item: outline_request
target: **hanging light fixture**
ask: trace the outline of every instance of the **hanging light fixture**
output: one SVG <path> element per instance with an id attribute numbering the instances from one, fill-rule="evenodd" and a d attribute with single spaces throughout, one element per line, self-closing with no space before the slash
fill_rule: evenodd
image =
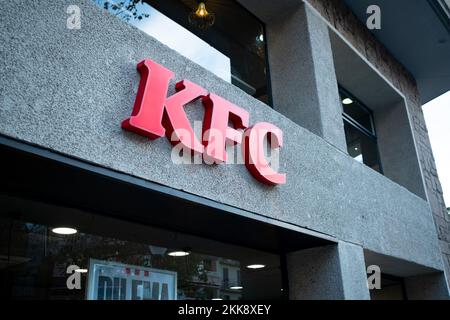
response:
<path id="1" fill-rule="evenodd" d="M 189 14 L 189 23 L 195 27 L 202 30 L 206 30 L 207 29 L 213 25 L 215 21 L 215 14 L 213 13 L 208 12 L 206 8 L 206 1 L 197 1 L 198 5 L 196 9 Z"/>

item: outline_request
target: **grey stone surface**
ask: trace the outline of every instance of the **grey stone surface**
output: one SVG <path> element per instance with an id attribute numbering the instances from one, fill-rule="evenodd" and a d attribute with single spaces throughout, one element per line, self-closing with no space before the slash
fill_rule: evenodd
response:
<path id="1" fill-rule="evenodd" d="M 288 254 L 287 259 L 287 266 L 289 282 L 289 297 L 293 300 L 315 300 L 319 299 L 326 300 L 341 300 L 345 298 L 341 275 L 341 271 L 339 263 L 339 254 L 336 244 L 331 246 L 314 248 Z"/>
<path id="2" fill-rule="evenodd" d="M 353 49 L 338 35 L 331 30 L 330 38 L 332 46 L 336 76 L 340 85 L 351 93 L 373 111 L 379 152 L 384 175 L 426 200 L 425 186 L 423 181 L 416 147 L 405 99 L 384 79 Z"/>
<path id="3" fill-rule="evenodd" d="M 429 202 L 438 232 L 439 241 L 447 243 L 441 246 L 447 281 L 450 287 L 450 254 L 447 249 L 450 245 L 450 222 L 440 220 L 445 214 L 445 206 L 433 155 L 421 106 L 420 97 L 415 79 L 375 38 L 370 32 L 345 5 L 342 1 L 314 0 L 305 0 L 316 10 L 342 35 L 370 62 L 399 90 L 406 96 L 408 110 L 413 127 L 413 133 L 420 162 L 421 170 L 426 186 L 426 195 Z"/>
<path id="4" fill-rule="evenodd" d="M 376 110 L 374 114 L 377 131 L 378 143 L 380 154 L 380 158 L 383 168 L 383 173 L 391 179 L 400 183 L 411 191 L 423 198 L 426 199 L 425 189 L 421 174 L 418 157 L 408 116 L 406 106 L 404 102 L 400 102 L 394 105 L 390 105 L 381 110 Z"/>
<path id="5" fill-rule="evenodd" d="M 4 2 L 0 22 L 0 130 L 1 134 L 34 144 L 108 168 L 191 193 L 275 219 L 320 232 L 383 254 L 389 255 L 441 270 L 442 264 L 435 228 L 426 202 L 383 176 L 357 162 L 316 135 L 296 124 L 277 112 L 164 46 L 157 41 L 93 5 L 90 0 L 50 1 L 22 1 Z M 120 122 L 130 115 L 139 81 L 136 65 L 143 58 L 150 58 L 174 71 L 178 80 L 186 78 L 250 111 L 252 123 L 263 121 L 274 123 L 285 132 L 284 146 L 281 152 L 281 171 L 287 173 L 287 185 L 272 188 L 258 183 L 242 165 L 174 165 L 170 160 L 171 146 L 165 138 L 152 141 L 120 129 Z M 66 9 L 69 4 L 78 4 L 82 12 L 81 30 L 66 29 Z M 187 106 L 194 118 L 201 118 L 201 106 Z"/>
<path id="6" fill-rule="evenodd" d="M 367 278 L 363 252 L 363 248 L 347 243 L 340 242 L 336 245 L 332 245 L 304 250 L 288 254 L 287 260 L 289 283 L 290 298 L 296 300 L 309 300 L 324 299 L 339 300 L 343 299 L 350 300 L 366 300 L 370 299 L 369 291 L 367 285 Z"/>
<path id="7" fill-rule="evenodd" d="M 369 300 L 370 296 L 367 284 L 367 277 L 365 260 L 363 247 L 341 241 L 338 244 L 338 248 L 342 281 L 346 301 L 347 300 Z"/>
<path id="8" fill-rule="evenodd" d="M 327 25 L 301 2 L 300 5 L 286 14 L 270 21 L 266 26 L 272 85 L 272 90 L 274 109 L 286 116 L 296 123 L 318 135 L 336 147 L 346 152 L 346 145 L 342 117 L 342 109 L 339 97 L 336 78 L 334 71 L 333 59 Z"/>

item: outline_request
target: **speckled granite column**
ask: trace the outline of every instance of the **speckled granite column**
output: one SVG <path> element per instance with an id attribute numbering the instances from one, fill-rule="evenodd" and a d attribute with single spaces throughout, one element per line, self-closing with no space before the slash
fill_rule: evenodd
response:
<path id="1" fill-rule="evenodd" d="M 288 274 L 290 286 L 290 299 L 297 300 L 313 300 L 320 299 L 339 300 L 343 299 L 350 300 L 368 300 L 370 297 L 367 285 L 367 278 L 363 250 L 361 247 L 341 241 L 338 245 L 334 245 L 304 250 L 289 254 L 288 257 Z"/>
<path id="2" fill-rule="evenodd" d="M 300 4 L 297 8 L 291 11 L 289 15 L 284 15 L 278 19 L 270 21 L 266 26 L 274 108 L 298 124 L 318 135 L 342 151 L 347 152 L 341 112 L 342 113 L 335 74 L 330 40 L 326 23 L 314 14 L 304 4 Z"/>

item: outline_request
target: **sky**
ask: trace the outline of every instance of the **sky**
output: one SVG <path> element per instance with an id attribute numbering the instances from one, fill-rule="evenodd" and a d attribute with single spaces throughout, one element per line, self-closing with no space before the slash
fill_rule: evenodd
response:
<path id="1" fill-rule="evenodd" d="M 447 207 L 450 207 L 450 90 L 447 93 L 431 101 L 423 106 L 423 110 L 435 159 L 438 173 L 444 193 L 444 199 Z"/>

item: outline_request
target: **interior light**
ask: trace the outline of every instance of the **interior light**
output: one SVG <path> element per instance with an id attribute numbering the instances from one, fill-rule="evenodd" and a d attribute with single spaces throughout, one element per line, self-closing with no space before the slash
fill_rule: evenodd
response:
<path id="1" fill-rule="evenodd" d="M 211 300 L 224 300 L 221 298 L 214 298 Z"/>
<path id="2" fill-rule="evenodd" d="M 174 257 L 184 257 L 189 255 L 190 254 L 190 250 L 186 248 L 187 249 L 178 250 L 169 252 L 168 255 Z"/>
<path id="3" fill-rule="evenodd" d="M 81 269 L 76 269 L 75 272 L 82 273 L 87 273 L 88 271 L 88 269 L 87 269 L 79 268 Z"/>
<path id="4" fill-rule="evenodd" d="M 346 105 L 352 104 L 353 102 L 353 100 L 349 98 L 346 98 L 342 100 L 342 103 Z"/>
<path id="5" fill-rule="evenodd" d="M 206 6 L 204 2 L 200 2 L 198 7 L 195 13 L 197 17 L 205 17 L 209 15 L 208 11 L 206 10 Z"/>
<path id="6" fill-rule="evenodd" d="M 247 268 L 252 269 L 261 269 L 265 267 L 265 265 L 263 264 L 250 264 L 252 265 L 248 265 Z"/>
<path id="7" fill-rule="evenodd" d="M 260 42 L 264 42 L 264 35 L 262 34 L 261 33 L 258 37 L 258 39 Z"/>
<path id="8" fill-rule="evenodd" d="M 198 1 L 198 5 L 196 10 L 191 12 L 189 15 L 188 19 L 190 24 L 200 29 L 206 29 L 210 27 L 214 24 L 215 20 L 215 16 L 214 14 L 207 11 L 206 6 L 206 1 Z"/>
<path id="9" fill-rule="evenodd" d="M 77 230 L 75 228 L 65 227 L 55 227 L 57 228 L 53 228 L 52 231 L 53 233 L 63 235 L 71 235 L 77 233 Z"/>
<path id="10" fill-rule="evenodd" d="M 230 289 L 233 290 L 241 290 L 244 288 L 241 286 L 231 286 Z"/>

